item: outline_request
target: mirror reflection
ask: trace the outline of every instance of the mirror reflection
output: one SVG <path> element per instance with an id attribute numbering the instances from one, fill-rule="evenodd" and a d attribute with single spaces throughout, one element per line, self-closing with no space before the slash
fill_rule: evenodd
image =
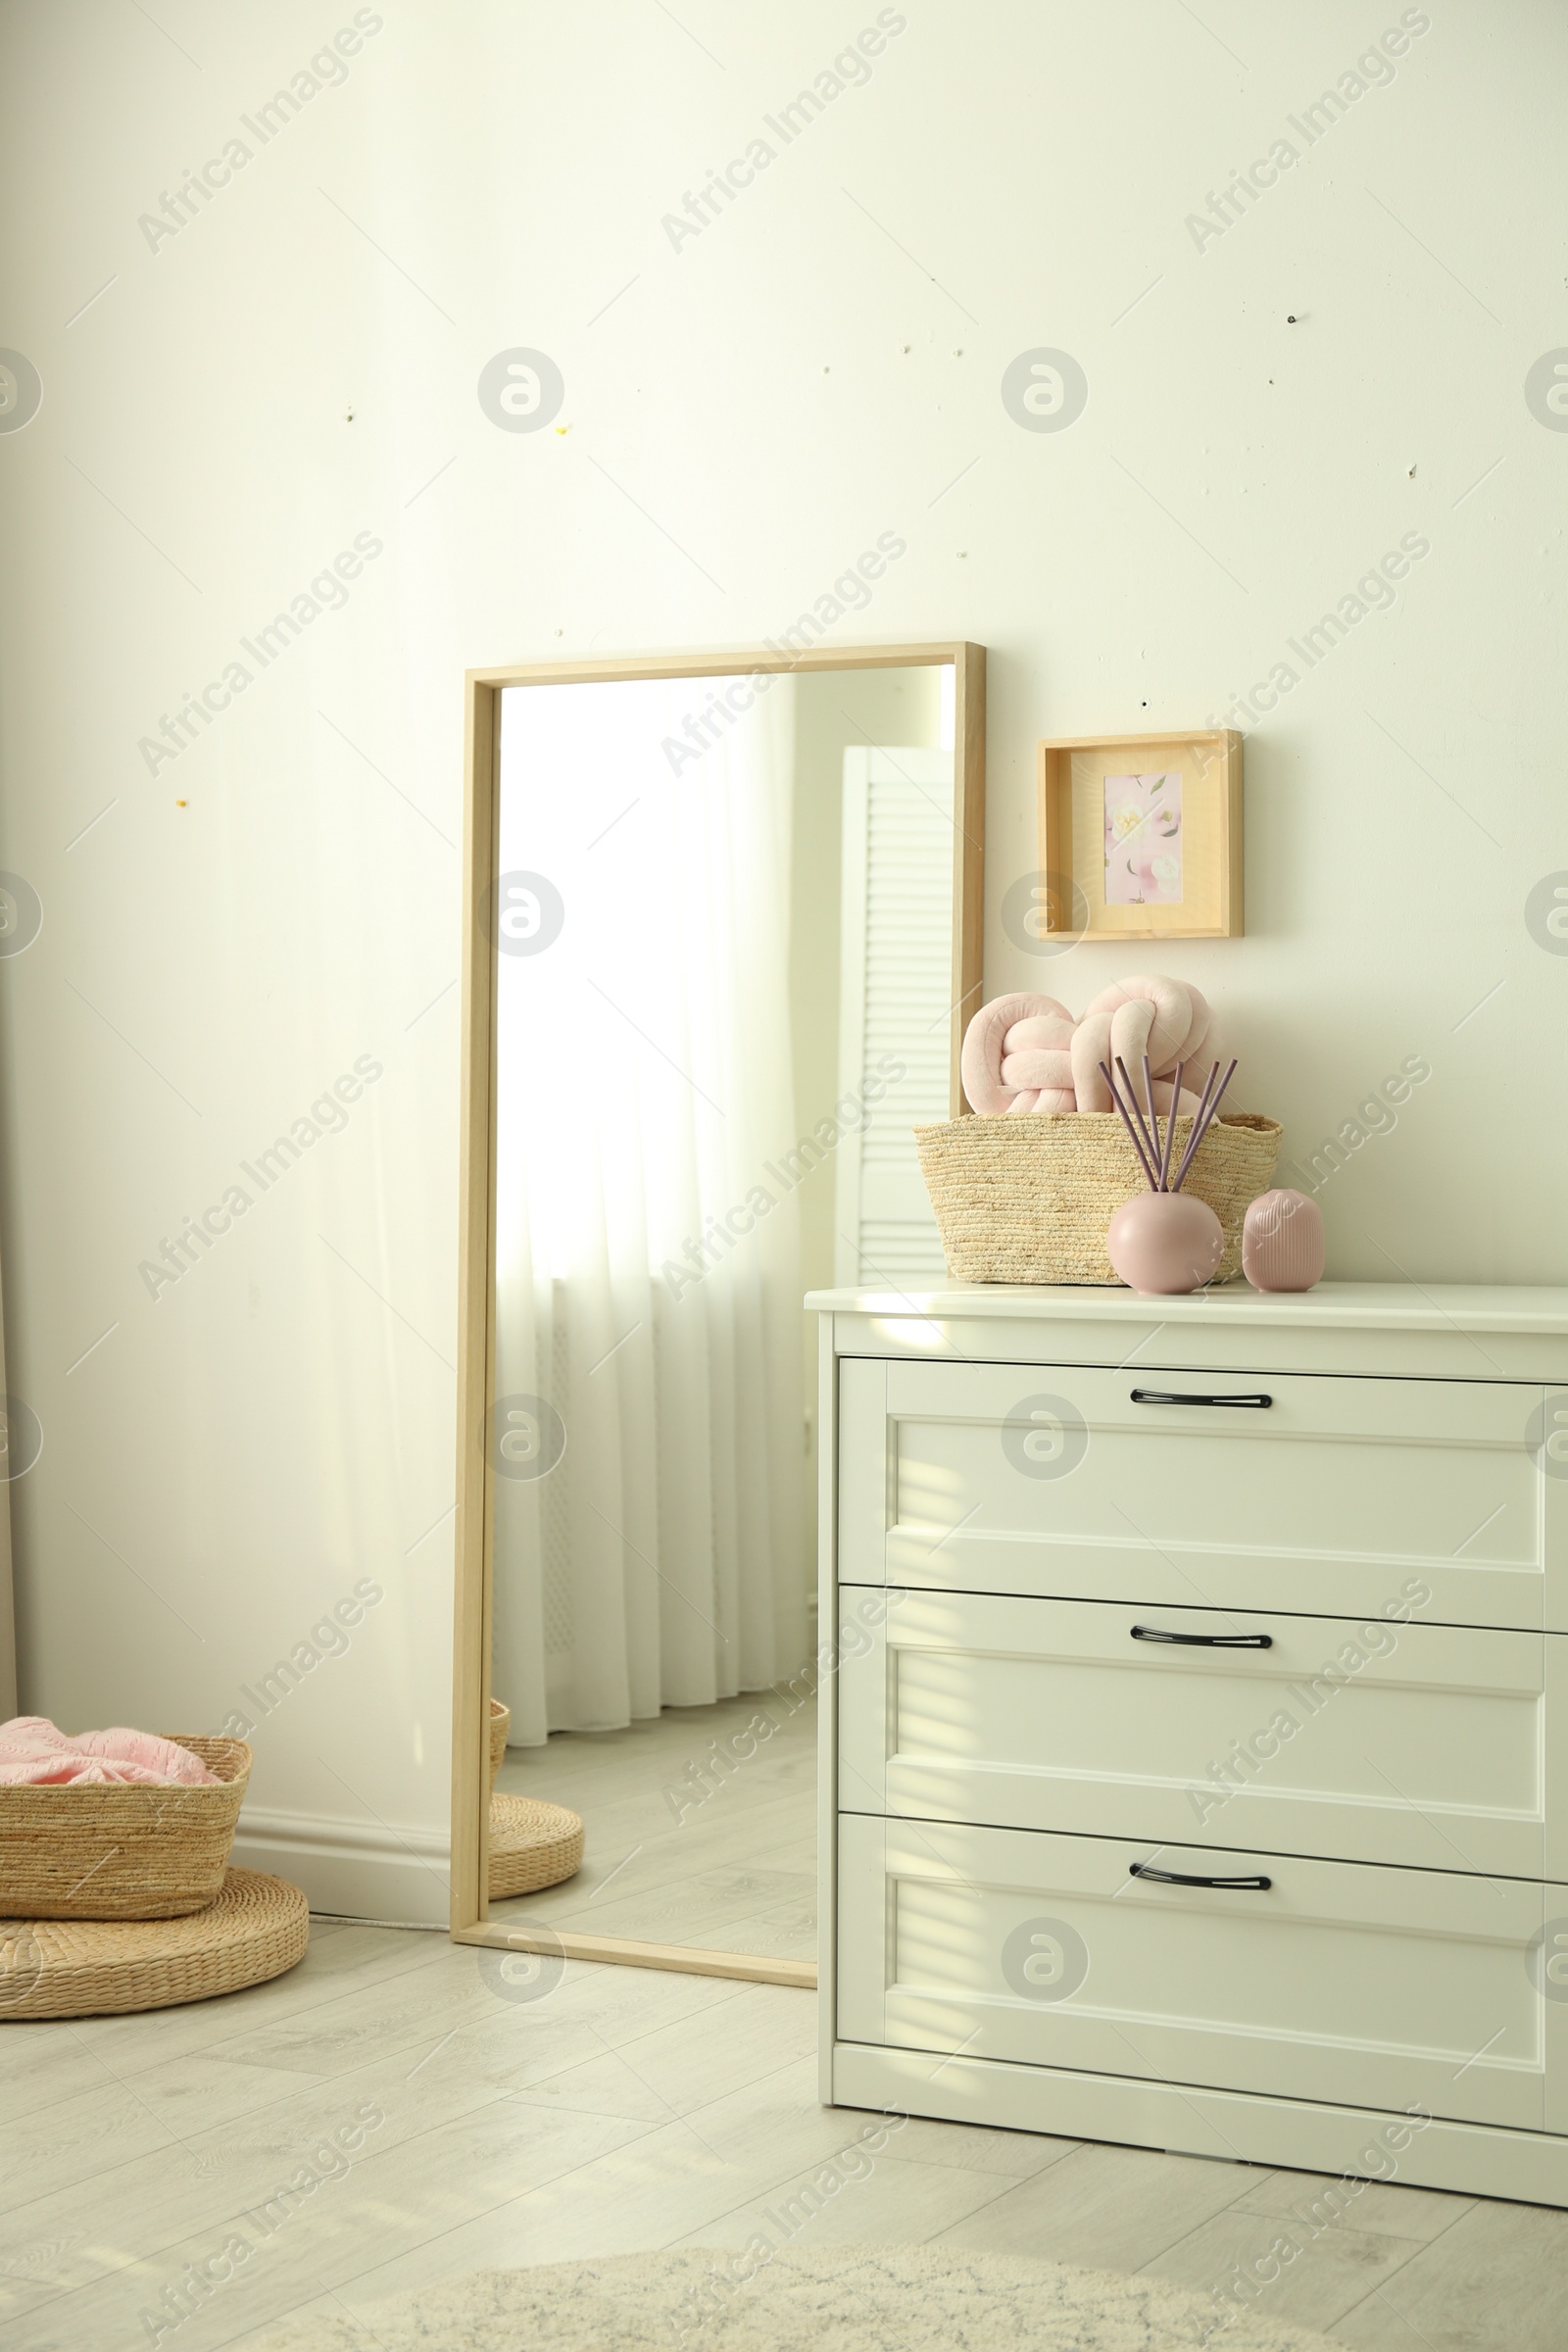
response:
<path id="1" fill-rule="evenodd" d="M 943 1255 L 913 1150 L 912 1125 L 950 1115 L 955 672 L 941 663 L 507 687 L 501 698 L 498 956 L 492 1689 L 496 1694 L 491 1915 L 586 1935 L 814 1962 L 815 1693 L 818 1675 L 814 1511 L 816 1367 L 802 1302 L 808 1289 L 857 1281 L 893 1289 L 942 1278 Z"/>

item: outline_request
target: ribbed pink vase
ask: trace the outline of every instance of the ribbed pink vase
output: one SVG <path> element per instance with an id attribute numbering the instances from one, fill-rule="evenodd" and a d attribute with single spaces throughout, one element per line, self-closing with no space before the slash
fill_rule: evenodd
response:
<path id="1" fill-rule="evenodd" d="M 1117 1275 L 1133 1290 L 1144 1295 L 1165 1296 L 1191 1293 L 1214 1279 L 1224 1251 L 1224 1236 L 1220 1221 L 1208 1204 L 1186 1193 L 1148 1191 L 1122 1202 L 1112 1214 L 1106 1233 L 1106 1252 Z"/>
<path id="2" fill-rule="evenodd" d="M 1325 1240 L 1322 1213 L 1314 1200 L 1291 1189 L 1278 1189 L 1257 1197 L 1247 1209 L 1244 1227 L 1242 1260 L 1246 1279 L 1257 1290 L 1269 1293 L 1304 1292 L 1314 1286 L 1322 1277 L 1325 1261 Z"/>

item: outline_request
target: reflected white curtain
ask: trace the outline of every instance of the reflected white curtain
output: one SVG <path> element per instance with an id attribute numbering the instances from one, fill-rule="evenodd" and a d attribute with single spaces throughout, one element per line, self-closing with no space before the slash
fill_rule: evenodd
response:
<path id="1" fill-rule="evenodd" d="M 560 895 L 559 934 L 549 891 L 511 885 L 522 951 L 498 956 L 497 1396 L 520 1434 L 496 1484 L 493 1688 L 513 1707 L 512 1742 L 538 1743 L 554 1729 L 602 1729 L 762 1687 L 796 1668 L 808 1649 L 800 1245 L 795 1200 L 764 1169 L 796 1137 L 787 985 L 794 683 L 781 677 L 715 742 L 673 773 L 666 744 L 694 747 L 686 722 L 726 680 L 508 689 L 502 702 L 501 874 L 542 876 Z"/>

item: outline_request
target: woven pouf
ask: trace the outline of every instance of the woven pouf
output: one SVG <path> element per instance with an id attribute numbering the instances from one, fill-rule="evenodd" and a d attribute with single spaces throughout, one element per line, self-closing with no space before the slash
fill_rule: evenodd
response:
<path id="1" fill-rule="evenodd" d="M 491 1790 L 489 1825 L 489 1893 L 491 1900 L 535 1891 L 564 1882 L 580 1869 L 584 1847 L 584 1824 L 571 1810 L 541 1800 L 493 1792 L 506 1750 L 511 1718 L 507 1704 L 492 1696 L 489 1725 L 489 1766 Z"/>
<path id="2" fill-rule="evenodd" d="M 197 1913 L 155 1921 L 0 1920 L 0 2021 L 51 2019 L 145 2011 L 209 1998 L 274 1978 L 296 1965 L 308 1949 L 309 1918 L 306 1896 L 298 1887 L 274 1876 L 230 1867 L 216 1900 Z"/>
<path id="3" fill-rule="evenodd" d="M 491 1796 L 489 1826 L 489 1893 L 492 1900 L 538 1890 L 568 1880 L 582 1866 L 585 1827 L 579 1815 L 561 1805 L 503 1792 Z"/>

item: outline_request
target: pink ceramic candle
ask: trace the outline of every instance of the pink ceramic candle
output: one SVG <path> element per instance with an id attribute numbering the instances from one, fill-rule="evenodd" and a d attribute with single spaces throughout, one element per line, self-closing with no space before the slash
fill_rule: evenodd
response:
<path id="1" fill-rule="evenodd" d="M 1191 1194 L 1149 1191 L 1122 1203 L 1112 1214 L 1106 1234 L 1106 1251 L 1115 1272 L 1129 1287 L 1143 1295 L 1175 1295 L 1189 1293 L 1213 1280 L 1225 1249 L 1222 1226 L 1214 1211 Z"/>
<path id="2" fill-rule="evenodd" d="M 1313 1200 L 1290 1189 L 1278 1189 L 1257 1197 L 1248 1208 L 1244 1225 L 1242 1263 L 1247 1280 L 1257 1290 L 1268 1293 L 1301 1292 L 1312 1288 L 1323 1275 L 1325 1260 L 1325 1238 L 1321 1211 Z"/>

